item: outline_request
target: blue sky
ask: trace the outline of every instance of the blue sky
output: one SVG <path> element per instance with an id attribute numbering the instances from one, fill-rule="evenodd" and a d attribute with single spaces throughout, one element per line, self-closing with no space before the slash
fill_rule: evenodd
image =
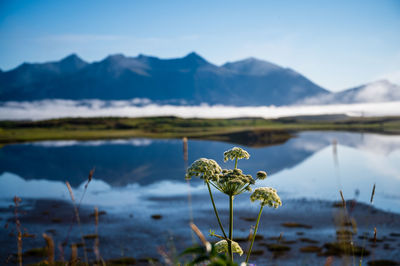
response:
<path id="1" fill-rule="evenodd" d="M 122 53 L 128 56 L 135 56 L 141 53 L 166 58 L 183 56 L 194 50 L 211 62 L 218 65 L 252 56 L 294 69 L 325 88 L 335 91 L 355 86 L 382 78 L 386 78 L 400 84 L 400 0 L 326 1 L 207 1 L 88 1 L 45 1 L 11 1 L 0 0 L 0 67 L 3 71 L 11 69 L 24 62 L 40 62 L 58 60 L 74 52 L 87 61 L 98 61 L 110 54 Z"/>

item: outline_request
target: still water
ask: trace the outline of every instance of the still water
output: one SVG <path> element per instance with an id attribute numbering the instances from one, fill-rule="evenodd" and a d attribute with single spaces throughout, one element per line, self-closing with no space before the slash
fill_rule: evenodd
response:
<path id="1" fill-rule="evenodd" d="M 117 212 L 122 210 L 140 200 L 145 209 L 144 198 L 163 196 L 186 195 L 189 191 L 193 194 L 207 193 L 200 181 L 192 180 L 190 186 L 184 179 L 184 172 L 188 164 L 201 157 L 214 158 L 224 169 L 233 167 L 232 163 L 223 163 L 223 152 L 236 144 L 213 141 L 188 140 L 188 162 L 184 161 L 182 140 L 129 139 L 124 140 L 90 141 L 49 141 L 7 145 L 0 149 L 0 202 L 4 207 L 12 204 L 12 197 L 16 195 L 24 199 L 70 199 L 64 182 L 69 180 L 78 198 L 81 194 L 90 169 L 95 168 L 95 174 L 84 199 L 84 203 L 96 205 Z M 254 175 L 259 170 L 265 170 L 269 175 L 267 179 L 257 184 L 259 186 L 271 186 L 277 188 L 283 201 L 287 199 L 313 199 L 333 201 L 340 200 L 339 190 L 342 190 L 346 199 L 355 198 L 359 201 L 369 203 L 372 186 L 376 184 L 374 206 L 383 210 L 400 213 L 400 136 L 359 133 L 331 132 L 304 132 L 280 145 L 265 147 L 244 147 L 251 155 L 250 160 L 239 161 L 239 167 L 246 173 Z"/>

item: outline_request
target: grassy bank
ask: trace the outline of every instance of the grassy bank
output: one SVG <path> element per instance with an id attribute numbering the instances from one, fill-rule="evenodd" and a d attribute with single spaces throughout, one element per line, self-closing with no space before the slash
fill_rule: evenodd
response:
<path id="1" fill-rule="evenodd" d="M 318 116 L 314 117 L 298 117 L 275 119 L 247 118 L 235 119 L 187 119 L 172 117 L 128 118 L 76 118 L 56 119 L 41 121 L 0 121 L 0 144 L 32 141 L 49 140 L 83 140 L 129 138 L 135 137 L 162 138 L 179 138 L 183 137 L 209 139 L 241 143 L 245 140 L 255 146 L 260 146 L 282 142 L 288 139 L 293 132 L 309 130 L 330 130 L 364 132 L 373 132 L 391 134 L 400 134 L 400 117 L 351 118 L 344 116 Z"/>

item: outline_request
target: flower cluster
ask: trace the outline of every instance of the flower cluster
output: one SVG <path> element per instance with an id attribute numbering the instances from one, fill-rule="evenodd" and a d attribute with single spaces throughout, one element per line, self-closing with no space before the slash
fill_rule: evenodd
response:
<path id="1" fill-rule="evenodd" d="M 218 253 L 228 253 L 228 244 L 227 240 L 221 240 L 215 244 L 215 248 Z M 239 253 L 240 257 L 243 253 L 243 251 L 242 249 L 238 243 L 234 241 L 232 241 L 232 252 L 235 253 Z"/>
<path id="2" fill-rule="evenodd" d="M 244 190 L 251 191 L 250 185 L 251 185 L 255 184 L 255 180 L 253 179 L 251 175 L 244 175 L 241 169 L 236 169 L 230 170 L 224 169 L 219 177 L 219 179 L 216 185 L 222 192 L 228 195 L 233 195 L 231 196 L 237 195 L 244 191 Z"/>
<path id="3" fill-rule="evenodd" d="M 257 179 L 262 180 L 263 180 L 267 177 L 267 173 L 264 171 L 258 171 L 257 174 Z"/>
<path id="4" fill-rule="evenodd" d="M 241 159 L 246 158 L 244 159 L 249 159 L 250 157 L 249 153 L 241 148 L 235 147 L 229 150 L 224 152 L 224 160 L 225 162 L 229 160 Z"/>
<path id="5" fill-rule="evenodd" d="M 223 236 L 216 235 L 213 231 L 210 231 L 212 236 L 216 236 L 223 239 L 214 245 L 215 249 L 218 253 L 225 252 L 233 263 L 233 253 L 239 253 L 241 256 L 244 252 L 237 242 L 232 241 L 233 237 L 233 202 L 234 196 L 241 194 L 243 192 L 252 190 L 251 186 L 254 185 L 256 180 L 263 180 L 268 177 L 266 171 L 258 171 L 255 178 L 250 175 L 242 173 L 242 170 L 237 168 L 238 160 L 244 158 L 249 160 L 250 156 L 248 152 L 238 147 L 233 148 L 224 152 L 224 161 L 233 160 L 235 161 L 234 169 L 230 170 L 224 169 L 223 171 L 216 161 L 211 159 L 201 158 L 195 161 L 187 170 L 186 179 L 190 179 L 195 176 L 203 179 L 208 188 L 211 200 L 218 223 L 222 232 Z M 268 187 L 256 188 L 249 198 L 252 202 L 259 200 L 261 205 L 250 246 L 247 253 L 245 264 L 249 266 L 248 262 L 255 239 L 263 208 L 265 206 L 277 208 L 283 204 L 275 189 Z M 212 195 L 211 186 L 223 193 L 229 195 L 229 237 L 225 232 L 224 227 L 221 221 Z"/>
<path id="6" fill-rule="evenodd" d="M 250 197 L 251 201 L 253 202 L 257 200 L 261 201 L 261 206 L 266 206 L 277 208 L 282 205 L 281 199 L 278 195 L 276 190 L 272 188 L 268 187 L 262 187 L 254 190 L 254 191 Z"/>
<path id="7" fill-rule="evenodd" d="M 190 179 L 194 176 L 196 176 L 202 179 L 206 182 L 210 181 L 218 182 L 219 176 L 222 170 L 221 168 L 216 161 L 215 161 L 211 159 L 201 158 L 192 163 L 192 164 L 187 170 L 186 176 L 185 177 L 186 179 Z"/>

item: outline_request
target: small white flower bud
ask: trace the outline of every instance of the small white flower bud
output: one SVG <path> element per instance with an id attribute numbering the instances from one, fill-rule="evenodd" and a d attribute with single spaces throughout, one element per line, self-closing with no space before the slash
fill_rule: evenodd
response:
<path id="1" fill-rule="evenodd" d="M 228 253 L 228 244 L 227 240 L 221 240 L 215 244 L 216 251 L 219 253 Z M 241 256 L 243 254 L 243 250 L 242 249 L 238 243 L 234 241 L 232 241 L 232 251 L 233 253 L 237 253 Z"/>

